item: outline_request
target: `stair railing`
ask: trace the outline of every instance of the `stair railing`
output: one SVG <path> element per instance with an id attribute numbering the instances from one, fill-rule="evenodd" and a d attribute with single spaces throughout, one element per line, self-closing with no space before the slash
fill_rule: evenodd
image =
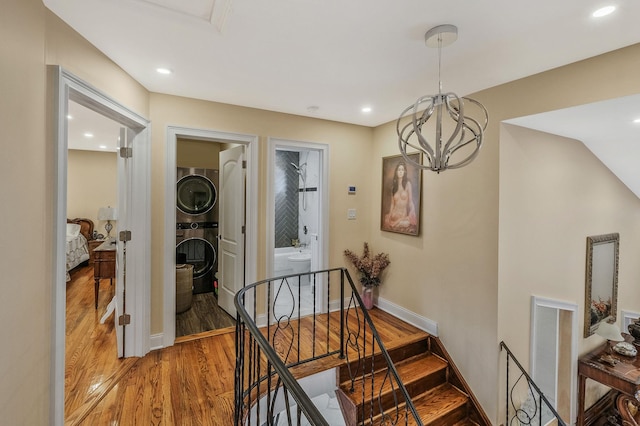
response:
<path id="1" fill-rule="evenodd" d="M 540 426 L 545 425 L 555 419 L 557 426 L 566 426 L 566 424 L 538 386 L 528 374 L 505 343 L 500 341 L 501 350 L 506 350 L 506 425 L 536 425 Z M 510 371 L 510 359 L 514 363 L 517 368 L 515 372 L 516 379 L 510 384 L 510 379 L 512 371 Z"/>
<path id="2" fill-rule="evenodd" d="M 379 336 L 367 311 L 360 308 L 362 301 L 348 272 L 344 267 L 302 274 L 282 276 L 261 281 L 247 286 L 234 296 L 237 315 L 236 330 L 235 409 L 234 426 L 274 426 L 298 424 L 304 416 L 311 426 L 328 426 L 327 422 L 294 376 L 292 370 L 305 368 L 305 364 L 326 358 L 347 359 L 353 384 L 357 375 L 371 378 L 367 383 L 370 387 L 368 414 L 370 425 L 382 404 L 381 395 L 372 395 L 374 380 L 390 383 L 393 390 L 392 396 L 396 404 L 394 414 L 383 414 L 383 425 L 405 424 L 413 416 L 417 425 L 422 425 L 409 396 Z M 351 296 L 345 308 L 345 276 L 351 288 Z M 388 368 L 383 377 L 373 378 L 383 366 Z M 359 391 L 366 392 L 364 385 Z"/>
<path id="3" fill-rule="evenodd" d="M 389 353 L 385 347 L 367 310 L 357 308 L 364 305 L 362 300 L 348 272 L 346 276 L 352 291 L 345 316 L 345 326 L 347 335 L 345 353 L 349 377 L 351 383 L 350 392 L 361 392 L 362 401 L 369 401 L 361 406 L 361 425 L 372 424 L 377 415 L 382 415 L 382 425 L 394 425 L 408 424 L 410 419 L 418 426 L 423 425 L 409 394 L 397 371 Z M 391 387 L 391 397 L 393 401 L 393 409 L 385 411 L 382 391 L 386 383 Z M 375 394 L 376 382 L 379 382 L 379 391 Z M 356 383 L 360 385 L 356 390 Z M 384 372 L 381 377 L 380 371 Z"/>

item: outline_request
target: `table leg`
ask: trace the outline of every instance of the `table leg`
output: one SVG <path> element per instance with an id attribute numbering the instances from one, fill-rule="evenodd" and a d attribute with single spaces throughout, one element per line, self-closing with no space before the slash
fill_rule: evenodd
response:
<path id="1" fill-rule="evenodd" d="M 95 309 L 97 309 L 98 305 L 98 296 L 100 279 L 99 278 L 95 278 L 94 281 L 95 281 L 94 285 L 95 299 Z"/>
<path id="2" fill-rule="evenodd" d="M 576 426 L 584 426 L 585 404 L 585 394 L 586 380 L 586 376 L 579 374 L 578 398 L 577 417 Z"/>

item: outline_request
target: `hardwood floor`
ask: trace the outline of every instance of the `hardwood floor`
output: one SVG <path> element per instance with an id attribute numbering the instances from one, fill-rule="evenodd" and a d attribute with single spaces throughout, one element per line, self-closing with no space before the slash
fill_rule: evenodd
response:
<path id="1" fill-rule="evenodd" d="M 186 336 L 223 328 L 235 326 L 235 319 L 219 307 L 213 292 L 194 294 L 193 296 L 191 308 L 184 312 L 176 315 L 176 337 Z"/>
<path id="2" fill-rule="evenodd" d="M 98 312 L 93 307 L 93 273 L 91 267 L 83 267 L 72 273 L 72 281 L 68 283 L 67 300 L 68 305 L 65 392 L 65 425 L 213 425 L 228 426 L 233 424 L 234 395 L 235 335 L 233 327 L 201 334 L 164 349 L 153 351 L 141 358 L 116 359 L 112 317 L 102 326 L 99 321 L 104 308 L 113 295 L 108 279 L 101 282 Z M 398 340 L 425 333 L 380 310 L 374 308 L 370 312 L 386 345 L 391 346 Z M 292 370 L 297 377 L 305 376 L 345 362 L 334 357 L 325 358 L 313 365 L 298 366 Z M 334 321 L 329 327 L 332 341 L 336 339 L 339 321 Z"/>
<path id="3" fill-rule="evenodd" d="M 109 279 L 101 280 L 97 311 L 94 304 L 94 282 L 92 266 L 82 266 L 71 271 L 71 281 L 67 282 L 66 303 L 65 380 L 65 424 L 77 424 L 125 373 L 136 362 L 137 358 L 118 359 L 117 355 L 113 316 L 108 317 L 104 324 L 100 324 L 100 319 L 106 306 L 113 297 L 115 287 L 111 285 Z"/>

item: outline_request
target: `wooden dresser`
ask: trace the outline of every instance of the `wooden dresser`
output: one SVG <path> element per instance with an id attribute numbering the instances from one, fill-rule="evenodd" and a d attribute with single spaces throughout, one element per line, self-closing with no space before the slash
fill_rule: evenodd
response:
<path id="1" fill-rule="evenodd" d="M 116 270 L 115 266 L 116 262 L 116 247 L 115 240 L 106 240 L 101 244 L 93 249 L 94 269 L 94 275 L 95 307 L 97 310 L 98 304 L 98 296 L 100 280 L 109 278 L 112 286 L 113 280 L 116 276 Z"/>
<path id="2" fill-rule="evenodd" d="M 578 368 L 578 401 L 577 426 L 593 424 L 595 415 L 590 413 L 585 413 L 585 387 L 586 379 L 591 379 L 612 388 L 614 393 L 616 407 L 620 414 L 625 425 L 634 425 L 638 424 L 629 411 L 629 402 L 637 407 L 640 403 L 640 354 L 634 357 L 627 357 L 613 352 L 611 356 L 617 361 L 614 365 L 603 362 L 600 357 L 610 354 L 606 343 L 586 354 L 579 359 Z M 631 336 L 624 334 L 627 343 L 632 341 Z"/>

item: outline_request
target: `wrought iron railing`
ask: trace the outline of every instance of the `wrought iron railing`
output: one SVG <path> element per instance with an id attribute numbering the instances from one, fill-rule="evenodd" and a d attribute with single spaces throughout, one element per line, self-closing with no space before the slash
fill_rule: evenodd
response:
<path id="1" fill-rule="evenodd" d="M 309 363 L 318 362 L 333 366 L 346 363 L 351 392 L 360 392 L 363 403 L 360 415 L 360 425 L 372 424 L 374 417 L 383 417 L 380 424 L 387 425 L 406 424 L 411 417 L 417 425 L 421 425 L 414 406 L 384 346 L 368 312 L 360 308 L 362 301 L 347 270 L 342 267 L 297 275 L 291 275 L 268 279 L 247 286 L 236 295 L 235 302 L 237 311 L 236 334 L 235 403 L 235 426 L 274 426 L 299 424 L 304 417 L 310 425 L 329 425 L 322 414 L 315 406 L 293 374 L 296 369 L 304 369 Z M 383 395 L 374 393 L 375 383 L 385 384 L 393 390 Z M 346 285 L 351 289 L 349 299 L 345 300 Z M 390 400 L 394 403 L 392 409 L 384 409 Z"/>
<path id="2" fill-rule="evenodd" d="M 540 426 L 552 423 L 561 426 L 566 425 L 551 403 L 518 361 L 505 343 L 502 340 L 500 344 L 502 350 L 506 350 L 506 425 L 536 425 Z M 518 369 L 514 371 L 509 368 L 512 361 Z"/>

